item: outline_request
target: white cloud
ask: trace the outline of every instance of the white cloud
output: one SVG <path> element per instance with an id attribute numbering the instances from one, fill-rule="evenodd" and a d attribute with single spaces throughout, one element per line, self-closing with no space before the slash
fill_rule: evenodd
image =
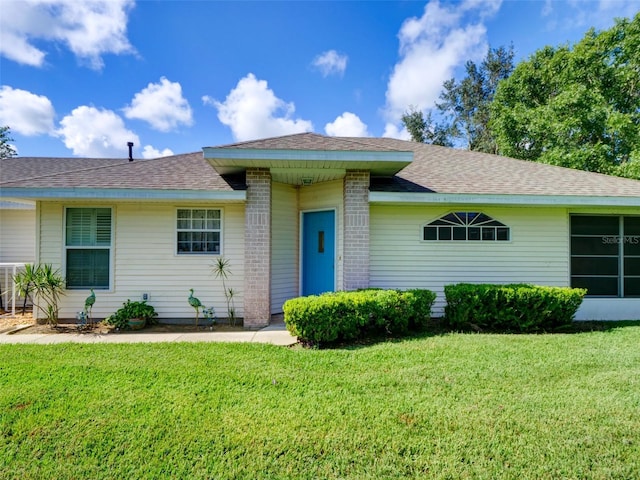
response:
<path id="1" fill-rule="evenodd" d="M 405 128 L 400 129 L 396 124 L 392 123 L 387 123 L 385 126 L 385 130 L 382 136 L 389 138 L 394 138 L 404 140 L 411 140 L 411 137 L 407 129 Z"/>
<path id="2" fill-rule="evenodd" d="M 350 112 L 345 112 L 336 118 L 334 122 L 325 124 L 325 131 L 327 135 L 332 136 L 363 137 L 367 137 L 370 136 L 366 124 L 362 122 L 358 116 Z"/>
<path id="3" fill-rule="evenodd" d="M 213 105 L 218 111 L 218 118 L 221 123 L 230 127 L 235 139 L 239 141 L 313 131 L 313 126 L 310 121 L 292 118 L 296 108 L 292 102 L 288 103 L 277 97 L 264 80 L 259 80 L 250 72 L 246 77 L 240 79 L 235 88 L 230 91 L 224 102 L 217 101 L 208 96 L 201 97 L 204 103 Z"/>
<path id="4" fill-rule="evenodd" d="M 182 89 L 180 83 L 170 81 L 162 76 L 159 83 L 149 83 L 147 87 L 135 94 L 130 106 L 124 108 L 125 117 L 132 119 L 140 119 L 147 122 L 155 129 L 164 132 L 177 128 L 180 124 L 189 126 L 193 124 L 192 110 L 188 102 L 182 95 Z"/>
<path id="5" fill-rule="evenodd" d="M 548 19 L 547 26 L 549 30 L 580 28 L 585 30 L 591 27 L 598 29 L 607 29 L 614 25 L 614 19 L 626 17 L 633 18 L 638 12 L 638 1 L 619 0 L 572 0 L 565 2 L 554 2 L 550 0 L 546 0 L 540 14 Z"/>
<path id="6" fill-rule="evenodd" d="M 5 125 L 9 126 L 12 132 L 28 136 L 52 133 L 54 129 L 54 122 L 55 112 L 51 101 L 45 96 L 35 94 L 25 90 L 17 89 L 4 85 L 0 90 L 0 125 Z"/>
<path id="7" fill-rule="evenodd" d="M 341 54 L 334 50 L 329 50 L 315 57 L 312 63 L 312 65 L 318 69 L 324 77 L 326 77 L 332 74 L 342 76 L 346 69 L 348 59 L 347 55 Z"/>
<path id="8" fill-rule="evenodd" d="M 72 111 L 70 115 L 65 116 L 60 123 L 61 127 L 56 132 L 63 140 L 66 147 L 72 150 L 75 155 L 91 157 L 123 157 L 128 156 L 127 142 L 140 143 L 138 136 L 126 128 L 121 117 L 112 111 L 88 106 L 79 106 Z"/>
<path id="9" fill-rule="evenodd" d="M 432 108 L 442 89 L 443 82 L 454 76 L 454 69 L 468 60 L 480 60 L 487 51 L 486 29 L 482 20 L 495 14 L 500 6 L 502 0 L 466 0 L 461 3 L 441 5 L 438 0 L 432 0 L 425 5 L 424 13 L 420 18 L 412 17 L 405 21 L 398 34 L 400 59 L 394 68 L 387 86 L 385 112 L 388 122 L 397 123 L 410 105 L 422 110 Z"/>
<path id="10" fill-rule="evenodd" d="M 150 159 L 169 156 L 174 155 L 173 151 L 167 148 L 161 151 L 156 149 L 150 145 L 145 145 L 141 156 L 145 159 Z"/>
<path id="11" fill-rule="evenodd" d="M 41 49 L 44 41 L 64 44 L 80 59 L 94 69 L 98 70 L 105 66 L 101 56 L 108 53 L 115 54 L 130 53 L 134 51 L 126 36 L 127 16 L 134 3 L 133 0 L 98 0 L 90 1 L 64 0 L 42 0 L 20 1 L 3 1 L 4 15 L 0 15 L 0 55 L 19 63 L 39 67 L 44 64 L 46 52 Z"/>

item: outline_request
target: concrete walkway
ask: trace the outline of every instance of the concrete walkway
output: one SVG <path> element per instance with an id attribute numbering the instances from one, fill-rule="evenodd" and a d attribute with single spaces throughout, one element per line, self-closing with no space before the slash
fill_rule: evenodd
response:
<path id="1" fill-rule="evenodd" d="M 134 343 L 183 342 L 232 342 L 265 343 L 284 346 L 296 344 L 298 340 L 290 334 L 283 323 L 277 323 L 257 331 L 218 332 L 214 330 L 209 332 L 179 333 L 134 332 L 101 334 L 97 333 L 49 333 L 27 334 L 14 334 L 6 333 L 0 334 L 0 344 L 52 344 L 73 342 L 78 343 Z"/>

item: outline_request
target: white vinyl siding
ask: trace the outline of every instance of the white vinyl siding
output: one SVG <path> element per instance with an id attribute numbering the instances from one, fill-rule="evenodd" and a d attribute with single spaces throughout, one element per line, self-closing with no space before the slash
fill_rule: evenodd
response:
<path id="1" fill-rule="evenodd" d="M 499 220 L 511 228 L 510 242 L 422 242 L 422 226 L 452 211 L 451 207 L 395 206 L 371 205 L 370 283 L 373 287 L 406 289 L 415 288 L 425 288 L 435 291 L 438 295 L 433 314 L 440 317 L 443 313 L 444 301 L 443 289 L 445 285 L 459 282 L 496 283 L 526 282 L 554 286 L 568 286 L 568 216 L 565 208 L 537 208 L 455 207 L 455 211 L 479 211 Z"/>
<path id="2" fill-rule="evenodd" d="M 235 305 L 238 316 L 243 316 L 244 238 L 244 205 L 239 204 L 178 206 L 174 204 L 154 203 L 115 203 L 113 207 L 113 278 L 111 291 L 96 291 L 97 298 L 93 310 L 93 318 L 103 318 L 112 313 L 128 299 L 141 301 L 143 292 L 149 294 L 149 303 L 154 306 L 161 319 L 183 319 L 187 321 L 194 317 L 194 312 L 188 303 L 189 289 L 193 287 L 196 296 L 208 307 L 213 306 L 218 317 L 227 317 L 227 309 L 221 281 L 215 279 L 211 269 L 212 258 L 196 255 L 176 255 L 176 209 L 181 208 L 213 208 L 222 210 L 224 220 L 223 233 L 224 257 L 229 260 L 231 274 L 226 286 L 236 290 Z M 41 208 L 41 224 L 40 261 L 60 268 L 63 251 L 63 204 L 45 202 Z M 88 290 L 69 290 L 61 300 L 61 318 L 75 318 L 76 312 L 82 310 Z"/>
<path id="3" fill-rule="evenodd" d="M 334 209 L 336 218 L 336 282 L 335 289 L 340 291 L 343 287 L 343 266 L 342 262 L 343 250 L 343 203 L 344 180 L 339 180 L 320 183 L 309 186 L 300 187 L 299 194 L 299 207 L 301 212 L 317 210 L 325 210 Z"/>
<path id="4" fill-rule="evenodd" d="M 298 222 L 299 218 L 298 211 L 298 191 L 294 186 L 273 182 L 272 187 L 271 242 L 271 314 L 282 313 L 282 306 L 285 301 L 298 295 L 298 237 L 299 227 Z"/>
<path id="5" fill-rule="evenodd" d="M 36 216 L 36 211 L 33 207 L 32 209 L 0 209 L 0 263 L 33 263 L 35 260 Z"/>

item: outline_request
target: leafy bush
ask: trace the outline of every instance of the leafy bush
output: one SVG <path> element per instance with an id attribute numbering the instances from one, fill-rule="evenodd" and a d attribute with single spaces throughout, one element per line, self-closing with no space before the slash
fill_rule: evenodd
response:
<path id="1" fill-rule="evenodd" d="M 17 287 L 19 294 L 25 298 L 23 309 L 23 314 L 26 305 L 27 297 L 31 296 L 34 301 L 34 308 L 44 315 L 47 323 L 52 326 L 58 324 L 59 307 L 58 303 L 61 295 L 64 295 L 64 290 L 65 280 L 62 276 L 59 270 L 55 270 L 51 264 L 37 264 L 39 265 L 26 264 L 24 270 L 13 277 L 13 281 Z"/>
<path id="2" fill-rule="evenodd" d="M 326 293 L 318 296 L 301 297 L 289 300 L 283 306 L 285 322 L 289 331 L 303 341 L 312 343 L 331 342 L 342 340 L 351 340 L 369 335 L 403 333 L 426 326 L 429 319 L 435 294 L 427 290 L 414 290 L 406 291 L 367 289 L 355 291 Z"/>
<path id="3" fill-rule="evenodd" d="M 444 325 L 454 329 L 466 329 L 470 328 L 505 331 L 527 332 L 549 330 L 571 324 L 586 292 L 584 289 L 540 286 L 525 284 L 495 285 L 490 284 L 463 284 L 447 285 L 444 290 L 447 303 L 445 310 Z"/>
<path id="4" fill-rule="evenodd" d="M 145 319 L 147 325 L 158 323 L 156 318 L 157 314 L 153 306 L 147 304 L 146 301 L 135 301 L 127 300 L 117 311 L 105 319 L 105 323 L 113 325 L 121 330 L 128 329 L 129 325 L 128 321 L 131 319 L 138 318 Z"/>

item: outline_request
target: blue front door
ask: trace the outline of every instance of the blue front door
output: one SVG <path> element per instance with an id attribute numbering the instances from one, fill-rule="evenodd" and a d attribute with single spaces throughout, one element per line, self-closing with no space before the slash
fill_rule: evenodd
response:
<path id="1" fill-rule="evenodd" d="M 335 260 L 335 211 L 321 211 L 303 213 L 302 283 L 302 295 L 312 295 L 334 290 L 335 286 L 334 264 Z"/>

